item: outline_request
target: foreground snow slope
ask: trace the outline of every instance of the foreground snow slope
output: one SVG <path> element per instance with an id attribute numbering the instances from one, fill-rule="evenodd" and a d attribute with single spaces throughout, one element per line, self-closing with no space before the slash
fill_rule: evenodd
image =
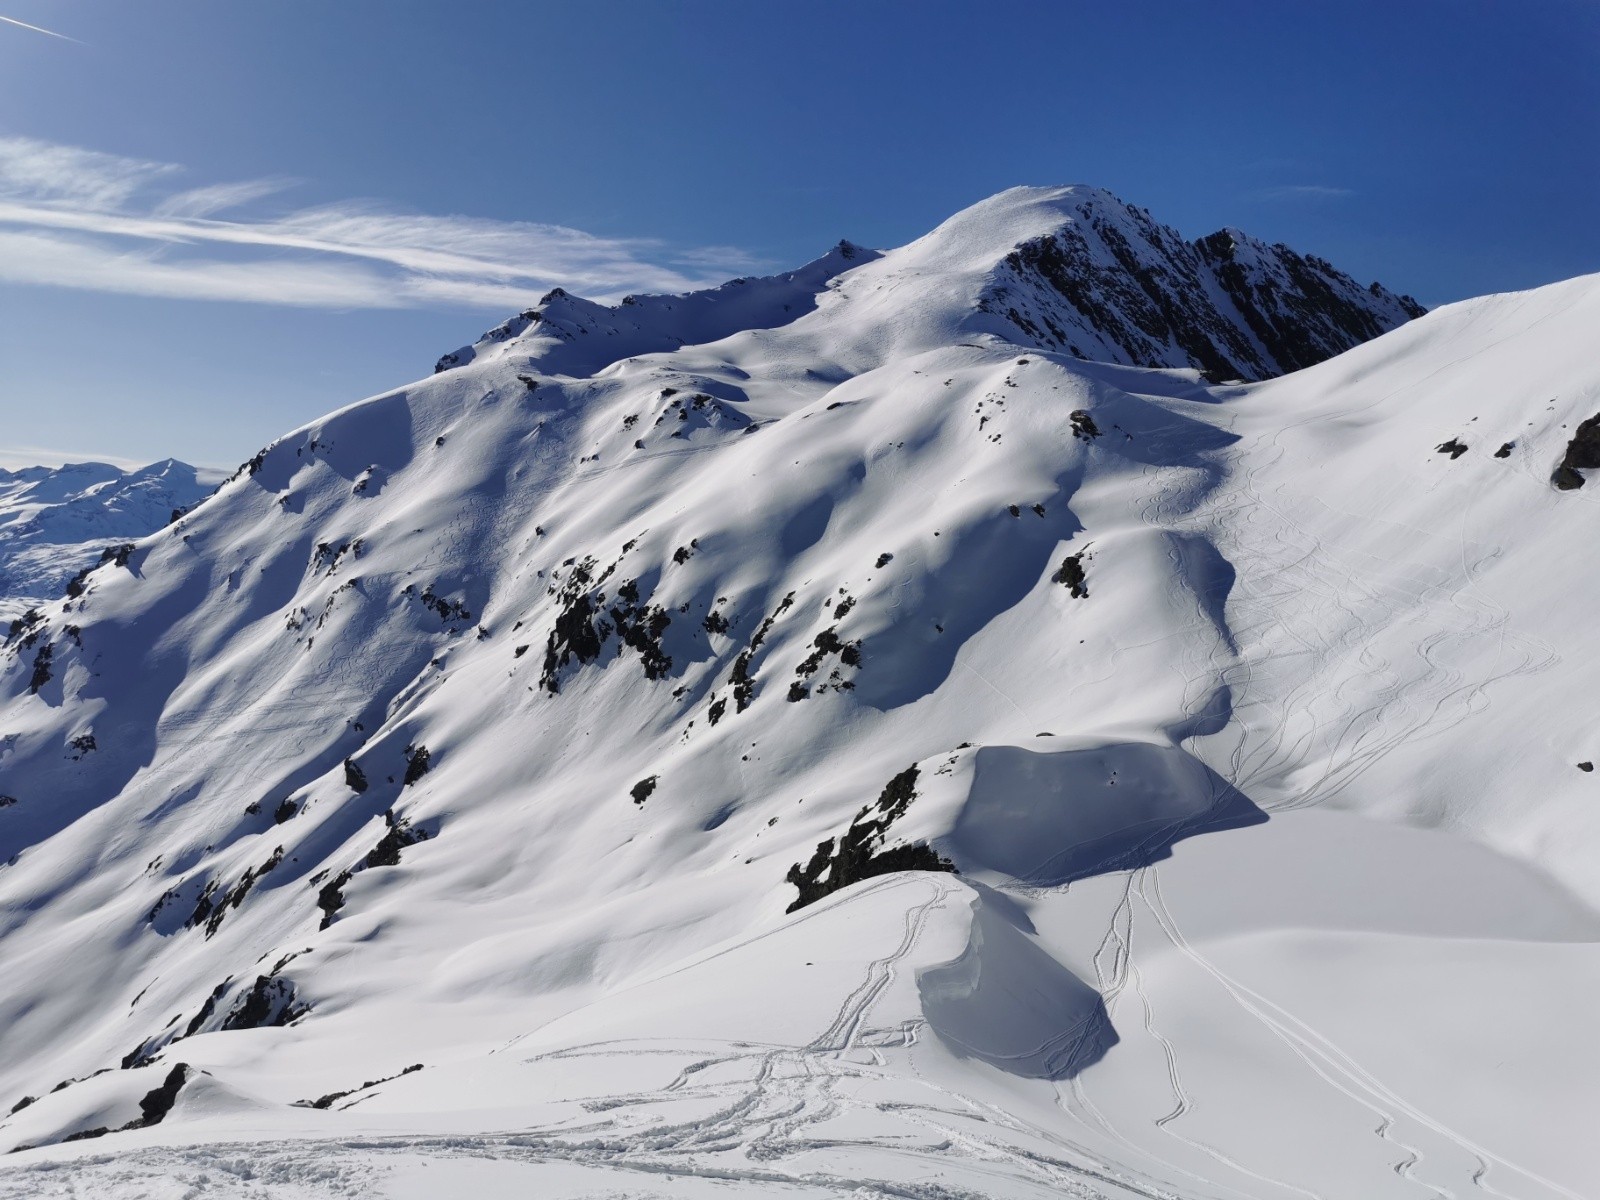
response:
<path id="1" fill-rule="evenodd" d="M 146 536 L 168 523 L 174 511 L 187 508 L 205 497 L 222 476 L 169 459 L 130 472 L 99 462 L 72 463 L 57 467 L 30 467 L 13 471 L 0 468 L 0 620 L 8 622 L 35 606 L 60 595 L 67 581 L 80 570 L 95 564 L 104 548 Z"/>
<path id="2" fill-rule="evenodd" d="M 1600 278 L 1448 307 L 1308 370 L 1259 385 L 1206 388 L 1195 372 L 1088 363 L 999 327 L 985 300 L 1018 245 L 1071 234 L 1093 192 L 1008 192 L 883 257 L 852 249 L 755 289 L 743 329 L 728 294 L 600 309 L 556 296 L 422 383 L 363 402 L 278 441 L 193 512 L 14 636 L 0 678 L 0 946 L 0 1142 L 0 1197 L 62 1186 L 105 1195 L 806 1195 L 1176 1197 L 1586 1197 L 1600 1190 L 1587 1142 L 1600 1070 L 1588 1003 L 1600 983 L 1597 784 L 1587 716 L 1593 496 L 1548 481 L 1600 389 L 1584 340 L 1600 314 Z M 669 302 L 688 306 L 699 342 L 663 346 Z"/>

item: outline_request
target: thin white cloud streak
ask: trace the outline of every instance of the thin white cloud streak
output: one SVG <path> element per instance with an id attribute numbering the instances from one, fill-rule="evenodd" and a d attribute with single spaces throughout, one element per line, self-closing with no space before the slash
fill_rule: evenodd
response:
<path id="1" fill-rule="evenodd" d="M 563 226 L 455 216 L 407 215 L 359 204 L 325 205 L 273 217 L 220 219 L 214 215 L 255 202 L 284 189 L 284 181 L 260 180 L 192 188 L 134 203 L 178 168 L 26 139 L 0 139 L 0 227 L 0 281 L 73 287 L 138 295 L 343 308 L 437 306 L 501 309 L 522 306 L 553 285 L 602 298 L 638 291 L 681 291 L 715 282 L 726 272 L 760 265 L 736 247 L 704 247 L 673 253 L 657 241 L 599 237 Z"/>
<path id="2" fill-rule="evenodd" d="M 153 216 L 175 218 L 201 218 L 244 205 L 282 191 L 293 185 L 292 181 L 266 179 L 200 187 L 178 193 L 157 203 L 152 210 Z"/>
<path id="3" fill-rule="evenodd" d="M 120 252 L 97 241 L 50 233 L 0 231 L 0 280 L 12 283 L 55 286 L 156 298 L 256 302 L 305 307 L 346 308 L 392 308 L 406 306 L 405 298 L 379 273 L 339 264 L 189 260 L 177 265 L 150 253 Z"/>
<path id="4" fill-rule="evenodd" d="M 61 40 L 78 44 L 83 44 L 76 39 L 63 34 L 18 20 L 10 17 L 0 16 L 0 22 L 49 36 Z"/>
<path id="5" fill-rule="evenodd" d="M 1294 200 L 1325 200 L 1345 198 L 1355 194 L 1350 188 L 1318 184 L 1306 184 L 1304 185 L 1286 185 L 1262 189 L 1252 193 L 1253 199 L 1271 201 Z"/>
<path id="6" fill-rule="evenodd" d="M 0 137 L 0 195 L 24 197 L 43 203 L 59 203 L 95 209 L 115 210 L 141 188 L 160 177 L 178 171 L 173 165 L 107 154 L 87 149 L 19 137 Z"/>

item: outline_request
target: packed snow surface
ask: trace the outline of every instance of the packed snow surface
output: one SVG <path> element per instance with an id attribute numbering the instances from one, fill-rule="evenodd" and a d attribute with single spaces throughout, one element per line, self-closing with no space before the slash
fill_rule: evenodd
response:
<path id="1" fill-rule="evenodd" d="M 1446 307 L 1281 379 L 1207 385 L 1202 361 L 1135 367 L 1018 247 L 1067 244 L 1139 216 L 1092 189 L 1017 189 L 885 255 L 848 246 L 793 274 L 607 308 L 559 295 L 450 358 L 431 379 L 371 398 L 279 439 L 192 512 L 108 560 L 11 635 L 0 669 L 0 1151 L 0 1197 L 1062 1197 L 1096 1200 L 1580 1200 L 1600 1195 L 1600 1047 L 1592 1016 L 1600 984 L 1600 733 L 1593 710 L 1596 495 L 1550 479 L 1600 399 L 1600 276 Z M 1033 337 L 994 299 L 1027 293 Z"/>

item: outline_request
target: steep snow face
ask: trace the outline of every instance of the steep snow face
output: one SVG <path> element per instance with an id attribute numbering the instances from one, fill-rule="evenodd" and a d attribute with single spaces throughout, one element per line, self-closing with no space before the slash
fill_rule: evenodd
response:
<path id="1" fill-rule="evenodd" d="M 1586 1137 L 1600 1066 L 1587 999 L 1600 983 L 1592 731 L 1583 723 L 1594 637 L 1585 606 L 1592 496 L 1549 482 L 1600 394 L 1586 339 L 1600 313 L 1600 278 L 1449 307 L 1318 366 L 1259 386 L 1205 387 L 1195 369 L 1145 370 L 1041 349 L 979 305 L 1019 244 L 1061 233 L 1078 192 L 1007 192 L 902 249 L 706 300 L 647 298 L 610 310 L 559 298 L 431 378 L 347 408 L 274 442 L 192 513 L 113 556 L 9 638 L 0 671 L 0 1148 L 34 1147 L 0 1165 L 0 1197 L 65 1184 L 93 1194 L 578 1196 L 643 1188 L 659 1194 L 1164 1197 L 1588 1196 L 1600 1189 Z M 697 343 L 673 344 L 670 304 L 695 312 Z"/>
<path id="2" fill-rule="evenodd" d="M 140 538 L 166 525 L 176 511 L 192 506 L 209 493 L 221 477 L 170 459 L 128 472 L 105 463 L 73 463 L 58 468 L 34 467 L 11 471 L 0 468 L 0 618 L 8 621 L 46 600 L 57 597 L 73 574 L 94 563 L 107 546 Z"/>

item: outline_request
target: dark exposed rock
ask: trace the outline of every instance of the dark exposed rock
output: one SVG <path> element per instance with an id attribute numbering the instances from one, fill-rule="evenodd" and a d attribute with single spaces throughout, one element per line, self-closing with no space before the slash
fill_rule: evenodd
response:
<path id="1" fill-rule="evenodd" d="M 803 681 L 819 670 L 828 656 L 837 655 L 842 666 L 859 667 L 861 662 L 861 645 L 859 641 L 846 642 L 839 638 L 835 628 L 827 628 L 814 638 L 812 653 L 797 666 L 796 673 Z M 854 684 L 844 679 L 842 673 L 836 669 L 827 681 L 818 685 L 816 690 L 820 693 L 831 687 L 841 690 L 853 690 Z M 791 702 L 806 698 L 808 689 L 798 683 L 791 686 L 788 698 Z M 841 615 L 841 610 L 847 613 L 854 601 L 848 600 L 835 609 L 835 616 Z"/>
<path id="2" fill-rule="evenodd" d="M 431 768 L 431 753 L 425 745 L 408 745 L 405 750 L 406 758 L 406 767 L 402 786 L 408 786 L 416 782 L 426 775 Z"/>
<path id="3" fill-rule="evenodd" d="M 307 1007 L 295 1005 L 296 990 L 288 980 L 266 976 L 258 976 L 251 988 L 234 1007 L 219 1028 L 225 1031 L 286 1026 L 307 1012 Z"/>
<path id="4" fill-rule="evenodd" d="M 29 693 L 36 694 L 52 679 L 53 643 L 46 642 L 40 647 L 35 656 L 29 684 Z"/>
<path id="5" fill-rule="evenodd" d="M 358 794 L 367 791 L 368 781 L 363 770 L 350 758 L 346 758 L 343 765 L 346 785 Z"/>
<path id="6" fill-rule="evenodd" d="M 75 599 L 83 595 L 87 589 L 86 579 L 96 567 L 88 566 L 83 568 L 70 578 L 65 588 L 66 597 Z"/>
<path id="7" fill-rule="evenodd" d="M 1594 771 L 1594 765 L 1592 761 L 1584 761 L 1577 764 L 1578 769 L 1587 773 Z"/>
<path id="8" fill-rule="evenodd" d="M 372 1081 L 368 1081 L 355 1088 L 327 1094 L 309 1103 L 309 1107 L 322 1110 L 328 1109 L 337 1101 L 358 1091 L 363 1091 L 423 1069 L 423 1064 L 418 1063 L 408 1066 L 395 1075 Z"/>
<path id="9" fill-rule="evenodd" d="M 431 584 L 425 587 L 419 598 L 422 604 L 436 614 L 440 621 L 448 625 L 456 625 L 464 622 L 469 623 L 473 620 L 473 615 L 462 602 L 447 600 L 435 594 Z"/>
<path id="10" fill-rule="evenodd" d="M 1281 277 L 1276 282 L 1247 266 L 1239 254 L 1241 240 L 1229 231 L 1221 231 L 1194 243 L 1243 317 L 1283 374 L 1305 368 L 1383 333 L 1401 323 L 1388 314 L 1397 309 L 1402 319 L 1415 319 L 1426 311 L 1409 296 L 1396 296 L 1375 283 L 1364 290 L 1322 258 L 1301 255 L 1280 244 L 1265 248 L 1271 257 L 1270 267 Z"/>
<path id="11" fill-rule="evenodd" d="M 1509 458 L 1515 446 L 1515 442 L 1505 442 L 1495 453 L 1494 458 L 1501 459 Z"/>
<path id="12" fill-rule="evenodd" d="M 1056 573 L 1052 575 L 1052 581 L 1068 586 L 1071 597 L 1081 599 L 1088 598 L 1089 593 L 1087 587 L 1085 570 L 1083 565 L 1084 551 L 1076 554 L 1067 556 Z"/>
<path id="13" fill-rule="evenodd" d="M 141 1119 L 123 1128 L 149 1127 L 160 1123 L 171 1110 L 181 1089 L 187 1081 L 190 1069 L 187 1064 L 179 1063 L 172 1068 L 161 1085 L 147 1093 L 140 1101 Z"/>
<path id="14" fill-rule="evenodd" d="M 625 645 L 639 653 L 646 678 L 652 680 L 663 678 L 672 667 L 672 658 L 665 653 L 661 639 L 672 620 L 662 607 L 627 605 L 612 605 L 608 610 L 618 636 Z"/>
<path id="15" fill-rule="evenodd" d="M 790 591 L 771 614 L 765 618 L 754 633 L 748 646 L 736 658 L 731 671 L 729 681 L 733 691 L 736 712 L 744 712 L 754 700 L 754 681 L 750 673 L 754 658 L 777 619 L 793 605 L 794 593 Z"/>
<path id="16" fill-rule="evenodd" d="M 880 569 L 887 565 L 894 557 L 892 553 L 885 552 L 880 554 L 875 564 L 876 568 Z"/>
<path id="17" fill-rule="evenodd" d="M 232 981 L 231 977 L 216 986 L 186 1027 L 181 1037 L 192 1036 L 200 1030 L 213 1013 L 218 1002 Z"/>
<path id="18" fill-rule="evenodd" d="M 642 806 L 655 790 L 658 782 L 658 776 L 653 775 L 634 783 L 630 793 L 634 804 Z"/>
<path id="19" fill-rule="evenodd" d="M 111 1131 L 108 1127 L 101 1126 L 80 1130 L 65 1136 L 61 1139 L 61 1143 L 66 1143 L 97 1138 L 108 1135 Z"/>
<path id="20" fill-rule="evenodd" d="M 343 889 L 350 882 L 352 871 L 346 870 L 340 872 L 319 890 L 316 903 L 324 914 L 319 929 L 326 929 L 332 924 L 336 913 L 343 907 L 346 901 Z"/>
<path id="21" fill-rule="evenodd" d="M 37 608 L 30 608 L 20 616 L 12 620 L 8 627 L 7 641 L 15 641 L 29 635 L 36 635 L 44 619 L 43 613 Z M 21 642 L 21 648 L 29 648 L 33 643 L 33 639 Z"/>
<path id="22" fill-rule="evenodd" d="M 1094 421 L 1092 415 L 1086 410 L 1079 409 L 1070 413 L 1069 418 L 1072 434 L 1075 439 L 1090 441 L 1101 436 L 1102 432 Z"/>
<path id="23" fill-rule="evenodd" d="M 281 863 L 285 849 L 281 845 L 257 868 L 247 869 L 236 884 L 212 904 L 213 885 L 209 885 L 201 898 L 201 903 L 207 910 L 205 921 L 208 938 L 217 932 L 228 911 L 238 908 L 260 877 L 273 870 Z M 193 917 L 190 923 L 199 923 Z M 197 915 L 201 908 L 197 905 Z"/>
<path id="24" fill-rule="evenodd" d="M 1457 439 L 1453 438 L 1448 441 L 1439 445 L 1435 448 L 1437 453 L 1448 454 L 1453 461 L 1466 453 L 1469 447 Z"/>
<path id="25" fill-rule="evenodd" d="M 275 809 L 273 815 L 274 823 L 281 825 L 297 814 L 299 808 L 292 799 L 284 799 Z"/>
<path id="26" fill-rule="evenodd" d="M 384 836 L 364 860 L 364 865 L 368 868 L 399 865 L 402 849 L 427 839 L 426 832 L 412 827 L 407 821 L 396 817 L 391 810 L 384 815 L 388 827 Z"/>
<path id="27" fill-rule="evenodd" d="M 915 797 L 919 769 L 914 765 L 891 779 L 875 802 L 865 805 L 844 835 L 821 842 L 806 865 L 797 864 L 790 867 L 785 879 L 796 887 L 798 896 L 786 911 L 793 912 L 861 880 L 902 870 L 954 872 L 953 864 L 922 842 L 884 848 L 885 835 L 893 822 L 903 815 Z"/>
<path id="28" fill-rule="evenodd" d="M 1600 414 L 1596 414 L 1580 424 L 1569 442 L 1564 457 L 1552 475 L 1552 481 L 1559 490 L 1573 490 L 1583 487 L 1585 480 L 1579 471 L 1600 468 Z"/>
<path id="29" fill-rule="evenodd" d="M 1103 201 L 1079 204 L 1070 225 L 1016 247 L 983 297 L 984 310 L 1011 323 L 1022 341 L 1083 356 L 1068 329 L 1092 331 L 1108 348 L 1096 355 L 1140 366 L 1189 365 L 1214 383 L 1233 378 L 1260 379 L 1310 366 L 1391 329 L 1424 311 L 1413 301 L 1375 285 L 1365 288 L 1324 261 L 1225 230 L 1191 243 L 1135 207 Z"/>

